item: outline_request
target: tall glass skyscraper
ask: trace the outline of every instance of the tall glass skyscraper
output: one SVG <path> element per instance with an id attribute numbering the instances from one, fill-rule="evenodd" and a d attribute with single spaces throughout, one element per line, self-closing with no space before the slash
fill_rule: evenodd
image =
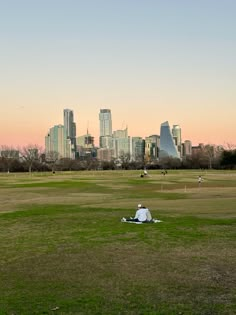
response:
<path id="1" fill-rule="evenodd" d="M 161 124 L 160 133 L 160 148 L 159 157 L 160 159 L 166 157 L 180 158 L 180 155 L 178 151 L 171 133 L 170 128 L 168 121 L 165 122 Z"/>
<path id="2" fill-rule="evenodd" d="M 138 161 L 140 162 L 143 161 L 145 149 L 145 140 L 141 137 L 132 137 L 132 141 L 131 150 L 130 155 L 131 153 L 131 160 Z"/>
<path id="3" fill-rule="evenodd" d="M 181 129 L 179 125 L 173 125 L 172 132 L 173 137 L 175 142 L 175 144 L 177 147 L 177 149 L 181 157 L 182 157 L 182 142 L 181 133 Z"/>
<path id="4" fill-rule="evenodd" d="M 100 131 L 99 144 L 101 148 L 112 148 L 112 120 L 111 113 L 110 109 L 101 109 L 99 115 L 100 127 Z"/>
<path id="5" fill-rule="evenodd" d="M 74 115 L 72 110 L 68 109 L 64 109 L 63 113 L 64 115 L 64 125 L 66 137 L 71 140 L 72 150 L 72 151 L 75 156 L 76 146 L 76 125 L 74 121 Z"/>

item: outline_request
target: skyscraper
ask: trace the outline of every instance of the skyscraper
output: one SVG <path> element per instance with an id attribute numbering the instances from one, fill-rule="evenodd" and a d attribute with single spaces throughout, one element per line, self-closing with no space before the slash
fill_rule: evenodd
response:
<path id="1" fill-rule="evenodd" d="M 151 162 L 149 161 L 153 161 L 157 160 L 158 156 L 159 149 L 160 145 L 160 136 L 156 135 L 152 135 L 150 136 L 145 138 L 145 160 Z"/>
<path id="2" fill-rule="evenodd" d="M 100 125 L 100 129 L 99 146 L 102 148 L 107 148 L 111 149 L 112 147 L 112 122 L 111 113 L 110 109 L 101 109 L 99 115 Z"/>
<path id="3" fill-rule="evenodd" d="M 75 125 L 73 111 L 69 109 L 64 109 L 63 113 L 64 115 L 64 125 L 66 137 L 71 140 L 72 149 L 73 157 L 75 157 L 76 145 L 76 123 Z"/>
<path id="4" fill-rule="evenodd" d="M 181 133 L 181 129 L 179 125 L 173 125 L 172 132 L 173 138 L 175 142 L 175 144 L 177 147 L 177 149 L 180 155 L 181 158 L 182 156 L 182 142 Z"/>
<path id="5" fill-rule="evenodd" d="M 53 155 L 51 154 L 57 153 L 59 158 L 71 158 L 72 156 L 71 144 L 71 140 L 66 136 L 65 129 L 63 125 L 56 125 L 50 129 L 45 139 L 45 149 L 46 157 L 49 158 Z"/>
<path id="6" fill-rule="evenodd" d="M 183 146 L 183 155 L 184 157 L 189 156 L 193 155 L 192 154 L 192 144 L 190 140 L 185 140 Z"/>
<path id="7" fill-rule="evenodd" d="M 174 140 L 170 131 L 170 127 L 168 121 L 165 122 L 161 124 L 160 135 L 160 147 L 159 158 L 170 157 L 176 158 L 180 158 L 180 155 L 174 142 Z"/>
<path id="8" fill-rule="evenodd" d="M 119 158 L 122 156 L 130 157 L 131 141 L 130 137 L 128 135 L 128 127 L 126 127 L 126 129 L 121 130 L 117 130 L 113 132 L 112 139 L 113 143 L 114 155 L 115 158 Z"/>
<path id="9" fill-rule="evenodd" d="M 139 162 L 143 161 L 144 157 L 145 147 L 145 140 L 141 137 L 132 137 L 131 153 L 131 159 L 135 161 L 139 161 Z"/>

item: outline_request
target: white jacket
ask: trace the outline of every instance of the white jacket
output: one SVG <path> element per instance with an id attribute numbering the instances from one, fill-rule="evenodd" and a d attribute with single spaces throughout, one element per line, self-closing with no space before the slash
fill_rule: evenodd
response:
<path id="1" fill-rule="evenodd" d="M 148 221 L 152 220 L 152 217 L 150 212 L 148 208 L 141 208 L 137 210 L 135 215 L 135 219 L 137 219 L 142 222 L 144 221 Z"/>

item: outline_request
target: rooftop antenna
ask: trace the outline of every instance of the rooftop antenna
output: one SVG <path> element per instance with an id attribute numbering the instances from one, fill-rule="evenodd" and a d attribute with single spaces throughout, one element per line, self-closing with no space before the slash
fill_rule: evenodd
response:
<path id="1" fill-rule="evenodd" d="M 88 145 L 88 141 L 89 127 L 89 121 L 87 121 L 87 127 L 85 139 L 85 146 L 87 149 Z"/>

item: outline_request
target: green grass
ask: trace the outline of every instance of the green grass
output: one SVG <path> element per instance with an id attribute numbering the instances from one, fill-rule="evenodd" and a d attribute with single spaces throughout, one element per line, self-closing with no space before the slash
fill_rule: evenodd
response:
<path id="1" fill-rule="evenodd" d="M 172 315 L 181 314 L 206 315 L 236 314 L 236 228 L 236 172 L 211 171 L 203 174 L 205 180 L 199 189 L 197 182 L 198 171 L 171 171 L 164 177 L 157 171 L 150 171 L 150 177 L 141 179 L 138 171 L 60 173 L 53 176 L 49 174 L 18 174 L 0 175 L 0 314 L 30 314 L 134 314 Z M 141 225 L 121 223 L 120 219 L 124 216 L 134 215 L 136 206 L 140 201 L 149 207 L 154 217 L 161 219 L 162 223 Z"/>

